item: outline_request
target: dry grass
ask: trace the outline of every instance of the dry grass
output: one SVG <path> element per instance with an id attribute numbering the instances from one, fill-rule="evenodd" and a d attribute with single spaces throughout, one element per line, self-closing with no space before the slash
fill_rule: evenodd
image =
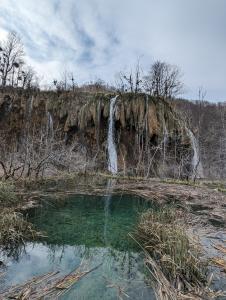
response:
<path id="1" fill-rule="evenodd" d="M 19 199 L 15 192 L 15 188 L 13 184 L 9 182 L 0 181 L 0 245 L 1 249 L 11 252 L 17 246 L 24 244 L 25 240 L 34 238 L 38 233 L 33 229 L 32 224 L 26 221 L 21 213 L 15 211 L 15 207 L 18 205 Z"/>
<path id="2" fill-rule="evenodd" d="M 162 180 L 163 183 L 174 184 L 183 185 L 194 186 L 198 187 L 200 186 L 200 182 L 199 181 L 195 182 L 191 180 L 174 179 L 173 179 L 169 178 L 170 179 L 166 179 Z"/>
<path id="3" fill-rule="evenodd" d="M 142 215 L 135 238 L 142 247 L 146 255 L 146 263 L 153 277 L 154 287 L 157 299 L 165 300 L 186 299 L 214 299 L 221 293 L 216 293 L 209 289 L 209 284 L 207 278 L 207 263 L 201 259 L 200 250 L 198 246 L 191 243 L 183 227 L 178 222 L 178 220 L 181 216 L 174 209 L 164 208 L 158 212 L 150 210 Z"/>
<path id="4" fill-rule="evenodd" d="M 188 238 L 185 233 L 183 228 L 176 223 L 177 214 L 175 210 L 169 209 L 164 209 L 158 212 L 149 211 L 142 216 L 138 229 L 140 238 L 145 248 L 155 260 L 159 262 L 164 273 L 170 281 L 174 281 L 176 286 L 178 280 L 180 283 L 191 282 L 204 282 L 206 266 L 199 258 L 200 257 L 198 249 L 194 247 L 192 249 Z"/>
<path id="5" fill-rule="evenodd" d="M 31 224 L 25 220 L 22 214 L 14 211 L 10 209 L 5 208 L 0 214 L 0 245 L 4 250 L 8 250 L 14 248 L 14 247 L 19 245 L 24 244 L 25 240 L 32 239 L 38 235 L 41 235 L 37 232 L 36 232 Z"/>

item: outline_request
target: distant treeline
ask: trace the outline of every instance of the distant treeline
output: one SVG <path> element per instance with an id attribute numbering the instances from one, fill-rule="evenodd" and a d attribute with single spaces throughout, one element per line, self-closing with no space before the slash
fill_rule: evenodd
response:
<path id="1" fill-rule="evenodd" d="M 180 95 L 183 89 L 183 84 L 181 80 L 181 73 L 178 67 L 165 62 L 159 61 L 154 62 L 150 67 L 147 73 L 143 74 L 139 61 L 138 61 L 134 69 L 132 67 L 130 72 L 123 72 L 119 71 L 117 75 L 115 84 L 111 85 L 105 83 L 101 78 L 94 81 L 78 85 L 79 78 L 79 74 L 74 75 L 74 72 L 67 70 L 61 71 L 54 76 L 58 79 L 53 78 L 52 82 L 44 86 L 40 82 L 40 80 L 32 67 L 27 65 L 26 63 L 24 47 L 22 40 L 15 32 L 11 32 L 5 40 L 0 42 L 0 87 L 4 87 L 9 86 L 13 88 L 18 88 L 29 89 L 42 87 L 42 89 L 50 90 L 65 91 L 81 89 L 87 91 L 95 92 L 100 91 L 104 92 L 109 91 L 115 91 L 136 93 L 145 92 L 150 95 L 160 97 L 171 98 Z"/>

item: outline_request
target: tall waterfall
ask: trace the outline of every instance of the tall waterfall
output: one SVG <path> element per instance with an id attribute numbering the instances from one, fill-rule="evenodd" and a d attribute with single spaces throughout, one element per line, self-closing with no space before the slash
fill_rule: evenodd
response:
<path id="1" fill-rule="evenodd" d="M 198 142 L 195 137 L 193 133 L 190 129 L 187 129 L 192 145 L 193 151 L 192 165 L 193 169 L 192 173 L 192 177 L 202 178 L 204 177 L 202 163 L 201 163 L 199 147 Z"/>
<path id="2" fill-rule="evenodd" d="M 53 124 L 53 119 L 51 114 L 48 110 L 47 113 L 47 133 L 50 138 L 53 138 L 54 133 Z"/>
<path id="3" fill-rule="evenodd" d="M 32 118 L 31 117 L 31 116 L 33 109 L 34 96 L 32 96 L 28 99 L 27 106 L 27 114 L 26 114 L 28 119 Z"/>
<path id="4" fill-rule="evenodd" d="M 100 144 L 100 128 L 101 112 L 101 102 L 99 101 L 98 103 L 96 121 L 97 125 L 96 134 L 96 138 L 98 150 L 99 150 Z"/>
<path id="5" fill-rule="evenodd" d="M 110 110 L 109 119 L 108 136 L 107 140 L 108 148 L 108 170 L 113 174 L 117 174 L 118 169 L 117 162 L 117 154 L 115 142 L 115 135 L 114 137 L 115 130 L 114 126 L 115 126 L 114 118 L 115 104 L 118 96 L 116 96 L 110 100 Z"/>
<path id="6" fill-rule="evenodd" d="M 166 125 L 165 120 L 164 123 L 164 129 L 163 136 L 164 134 L 163 141 L 163 157 L 164 155 L 163 159 L 163 163 L 165 163 L 166 155 L 166 153 L 169 135 Z"/>

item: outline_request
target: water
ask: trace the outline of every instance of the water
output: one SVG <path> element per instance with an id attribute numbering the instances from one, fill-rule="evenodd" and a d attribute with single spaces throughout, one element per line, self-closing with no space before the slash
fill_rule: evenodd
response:
<path id="1" fill-rule="evenodd" d="M 193 167 L 192 174 L 193 179 L 194 177 L 198 178 L 202 178 L 204 177 L 202 163 L 201 163 L 199 147 L 198 143 L 192 131 L 188 129 L 187 129 L 192 145 L 193 150 L 192 167 Z"/>
<path id="2" fill-rule="evenodd" d="M 199 244 L 206 250 L 203 254 L 205 259 L 209 262 L 213 259 L 215 258 L 224 259 L 224 253 L 214 247 L 217 245 L 225 248 L 226 233 L 224 230 L 220 231 L 216 231 L 213 226 L 213 228 L 212 229 L 208 228 L 196 228 L 195 235 L 196 233 L 199 238 Z M 225 272 L 222 272 L 222 266 L 221 269 L 218 265 L 210 264 L 208 268 L 209 268 L 209 274 L 213 273 L 213 280 L 212 280 L 210 288 L 211 288 L 216 291 L 226 291 L 226 276 Z M 216 298 L 219 300 L 225 300 L 226 296 Z"/>
<path id="3" fill-rule="evenodd" d="M 125 292 L 129 295 L 130 299 L 155 299 L 152 291 L 146 282 L 145 276 L 146 270 L 143 264 L 143 258 L 139 248 L 128 234 L 132 231 L 138 219 L 139 213 L 147 209 L 148 203 L 144 200 L 137 197 L 127 195 L 113 196 L 106 195 L 105 197 L 98 196 L 78 195 L 74 195 L 63 199 L 53 200 L 47 203 L 41 208 L 37 208 L 30 212 L 30 221 L 34 223 L 39 230 L 47 233 L 48 238 L 25 244 L 25 250 L 16 261 L 9 257 L 4 257 L 4 261 L 7 266 L 7 272 L 5 277 L 0 277 L 0 291 L 8 286 L 24 282 L 34 276 L 56 270 L 60 270 L 62 275 L 67 274 L 77 268 L 80 264 L 85 259 L 90 269 L 102 263 L 100 267 L 83 278 L 72 287 L 61 299 L 95 299 L 118 299 L 118 290 L 107 286 L 113 284 L 123 287 Z"/>
<path id="4" fill-rule="evenodd" d="M 98 104 L 97 113 L 97 119 L 96 123 L 97 121 L 96 128 L 96 138 L 98 150 L 99 150 L 100 146 L 100 128 L 101 112 L 101 103 L 99 100 Z"/>
<path id="5" fill-rule="evenodd" d="M 117 154 L 115 142 L 115 137 L 114 135 L 115 131 L 114 124 L 115 126 L 114 117 L 115 105 L 118 95 L 110 100 L 110 109 L 109 118 L 108 137 L 107 141 L 108 145 L 108 157 L 109 155 L 108 170 L 113 174 L 117 174 L 118 170 L 117 161 Z"/>
<path id="6" fill-rule="evenodd" d="M 47 115 L 47 132 L 49 137 L 52 138 L 53 138 L 54 133 L 53 124 L 53 119 L 51 114 L 48 110 Z"/>
<path id="7" fill-rule="evenodd" d="M 28 116 L 30 119 L 33 109 L 34 96 L 31 96 L 28 100 Z"/>
<path id="8" fill-rule="evenodd" d="M 107 233 L 108 221 L 110 213 L 110 208 L 112 196 L 112 192 L 114 188 L 115 184 L 116 183 L 114 179 L 109 179 L 107 183 L 106 192 L 104 208 L 105 212 L 105 217 L 104 232 L 104 236 L 106 246 L 107 244 Z"/>
<path id="9" fill-rule="evenodd" d="M 166 155 L 168 140 L 168 134 L 169 136 L 168 131 L 164 120 L 164 130 L 163 145 L 163 163 L 165 163 Z"/>

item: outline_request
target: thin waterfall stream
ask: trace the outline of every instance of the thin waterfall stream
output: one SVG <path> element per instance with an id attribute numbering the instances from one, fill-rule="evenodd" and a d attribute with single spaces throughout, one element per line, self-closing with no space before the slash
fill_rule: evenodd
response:
<path id="1" fill-rule="evenodd" d="M 192 178 L 196 177 L 198 178 L 202 178 L 204 177 L 202 163 L 201 163 L 199 147 L 198 142 L 193 133 L 190 129 L 187 129 L 192 145 L 193 150 L 192 167 Z"/>
<path id="2" fill-rule="evenodd" d="M 169 133 L 168 132 L 165 121 L 164 122 L 164 130 L 163 135 L 164 133 L 163 142 L 163 163 L 165 163 L 166 155 L 168 140 Z"/>
<path id="3" fill-rule="evenodd" d="M 108 170 L 113 174 L 117 174 L 118 170 L 117 161 L 117 152 L 115 142 L 115 126 L 114 117 L 115 107 L 116 101 L 118 96 L 116 96 L 110 100 L 109 124 L 108 131 L 108 136 L 107 140 L 108 148 Z M 107 183 L 105 201 L 105 205 L 104 207 L 105 213 L 104 232 L 104 236 L 105 244 L 107 244 L 107 233 L 108 219 L 110 211 L 110 206 L 112 195 L 112 191 L 113 189 L 115 184 L 115 180 L 113 180 L 109 179 Z"/>
<path id="4" fill-rule="evenodd" d="M 34 96 L 31 96 L 28 101 L 29 101 L 28 104 L 28 116 L 30 119 L 33 109 Z"/>
<path id="5" fill-rule="evenodd" d="M 116 96 L 110 100 L 110 108 L 109 119 L 108 136 L 107 140 L 108 150 L 108 170 L 113 174 L 117 174 L 118 170 L 117 159 L 117 152 L 115 142 L 115 122 L 114 117 L 115 107 L 116 101 L 118 96 Z"/>
<path id="6" fill-rule="evenodd" d="M 47 133 L 50 138 L 53 138 L 54 133 L 53 124 L 53 119 L 51 114 L 48 110 L 47 115 Z"/>

